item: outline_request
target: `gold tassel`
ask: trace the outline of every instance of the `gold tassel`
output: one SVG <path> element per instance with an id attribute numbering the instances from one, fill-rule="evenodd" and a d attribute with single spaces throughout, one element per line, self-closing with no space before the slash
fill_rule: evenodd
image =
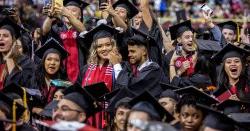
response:
<path id="1" fill-rule="evenodd" d="M 13 119 L 12 130 L 12 131 L 16 131 L 16 103 L 17 102 L 13 101 L 12 111 L 13 115 L 12 113 L 13 116 L 12 121 Z"/>
<path id="2" fill-rule="evenodd" d="M 26 90 L 24 87 L 20 87 L 23 89 L 23 102 L 25 110 L 24 113 L 23 119 L 25 122 L 29 120 L 28 115 L 27 101 L 27 97 Z"/>
<path id="3" fill-rule="evenodd" d="M 240 42 L 240 30 L 238 24 L 237 25 L 237 42 Z"/>

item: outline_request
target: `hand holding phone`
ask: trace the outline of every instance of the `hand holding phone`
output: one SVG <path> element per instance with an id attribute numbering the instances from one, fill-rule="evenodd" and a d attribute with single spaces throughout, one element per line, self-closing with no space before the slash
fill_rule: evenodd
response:
<path id="1" fill-rule="evenodd" d="M 103 9 L 102 6 L 103 3 L 108 3 L 108 0 L 99 0 L 99 9 L 102 10 Z"/>

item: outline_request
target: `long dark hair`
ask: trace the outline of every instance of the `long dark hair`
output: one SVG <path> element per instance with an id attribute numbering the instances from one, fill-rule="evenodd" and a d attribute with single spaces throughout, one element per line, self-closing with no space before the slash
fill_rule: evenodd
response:
<path id="1" fill-rule="evenodd" d="M 241 73 L 239 77 L 239 83 L 238 81 L 236 85 L 237 89 L 237 95 L 239 98 L 243 98 L 245 93 L 245 89 L 247 84 L 247 77 L 245 71 L 246 71 L 245 68 L 245 62 L 242 58 L 241 60 L 242 64 L 242 69 Z M 219 73 L 217 80 L 217 85 L 218 89 L 225 88 L 223 89 L 227 89 L 230 88 L 231 84 L 230 86 L 228 76 L 225 70 L 225 61 L 223 61 L 223 64 L 219 70 L 220 70 Z"/>
<path id="2" fill-rule="evenodd" d="M 46 71 L 44 66 L 45 64 L 45 60 L 49 53 L 51 53 L 53 52 L 45 52 L 45 53 L 40 64 L 38 65 L 37 65 L 34 76 L 35 76 L 32 82 L 33 82 L 32 86 L 33 85 L 39 88 L 40 89 L 46 87 L 46 80 L 45 82 Z M 65 69 L 62 62 L 63 61 L 60 55 L 60 53 L 56 53 L 59 54 L 60 58 L 60 65 L 59 69 L 53 77 L 52 79 L 58 79 L 67 80 L 67 75 L 65 71 Z M 53 54 L 54 53 L 55 53 L 54 51 Z"/>

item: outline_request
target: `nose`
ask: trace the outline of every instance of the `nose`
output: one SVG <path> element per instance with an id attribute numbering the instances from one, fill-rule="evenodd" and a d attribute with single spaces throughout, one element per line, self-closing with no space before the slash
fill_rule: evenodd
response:
<path id="1" fill-rule="evenodd" d="M 193 120 L 191 116 L 186 119 L 186 120 L 188 123 L 192 123 L 192 119 Z"/>

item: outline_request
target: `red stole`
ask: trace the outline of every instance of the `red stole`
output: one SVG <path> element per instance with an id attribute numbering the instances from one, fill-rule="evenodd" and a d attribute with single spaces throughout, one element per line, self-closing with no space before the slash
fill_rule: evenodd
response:
<path id="1" fill-rule="evenodd" d="M 2 76 L 4 72 L 4 70 L 6 65 L 5 64 L 0 64 L 0 76 Z M 5 78 L 2 79 L 2 80 L 0 80 L 0 91 L 4 88 L 4 80 L 5 80 Z M 5 76 L 4 76 L 5 77 Z"/>
<path id="2" fill-rule="evenodd" d="M 112 87 L 112 75 L 113 69 L 112 65 L 104 65 L 101 67 L 97 65 L 93 64 L 90 64 L 83 78 L 84 78 L 82 82 L 82 86 L 90 85 L 96 83 L 100 82 L 104 82 L 110 91 L 111 91 Z"/>
<path id="3" fill-rule="evenodd" d="M 192 59 L 192 55 L 186 58 L 184 57 L 178 57 L 176 61 L 175 62 L 175 67 L 178 69 L 181 67 L 183 62 L 186 61 L 190 61 L 190 69 L 189 67 L 183 75 L 186 76 L 191 76 L 189 75 L 193 74 L 194 70 L 194 67 Z"/>
<path id="4" fill-rule="evenodd" d="M 47 86 L 43 88 L 42 89 L 41 93 L 44 98 L 45 98 L 46 102 L 46 104 L 50 103 L 53 99 L 54 95 L 56 91 L 56 87 L 50 86 L 49 91 L 47 87 Z"/>
<path id="5" fill-rule="evenodd" d="M 104 65 L 101 67 L 95 64 L 90 64 L 83 78 L 84 78 L 82 82 L 82 86 L 84 86 L 100 82 L 104 82 L 110 91 L 111 91 L 112 87 L 112 75 L 113 69 L 112 65 Z M 102 129 L 106 126 L 107 126 L 105 119 L 105 112 L 101 111 L 102 112 L 98 112 L 93 116 L 89 117 L 87 121 L 89 125 L 90 125 L 96 128 Z"/>
<path id="6" fill-rule="evenodd" d="M 218 98 L 219 102 L 222 102 L 230 98 L 230 96 L 231 96 L 237 93 L 237 89 L 236 86 L 232 86 L 229 90 L 227 90 L 217 97 L 217 100 Z"/>
<path id="7" fill-rule="evenodd" d="M 61 40 L 62 38 L 64 48 L 69 52 L 69 55 L 64 62 L 65 62 L 65 66 L 67 70 L 67 74 L 69 79 L 71 82 L 75 82 L 77 79 L 79 72 L 79 67 L 78 50 L 76 38 L 77 38 L 77 32 L 73 30 L 68 30 L 64 32 L 61 32 L 60 35 Z"/>

